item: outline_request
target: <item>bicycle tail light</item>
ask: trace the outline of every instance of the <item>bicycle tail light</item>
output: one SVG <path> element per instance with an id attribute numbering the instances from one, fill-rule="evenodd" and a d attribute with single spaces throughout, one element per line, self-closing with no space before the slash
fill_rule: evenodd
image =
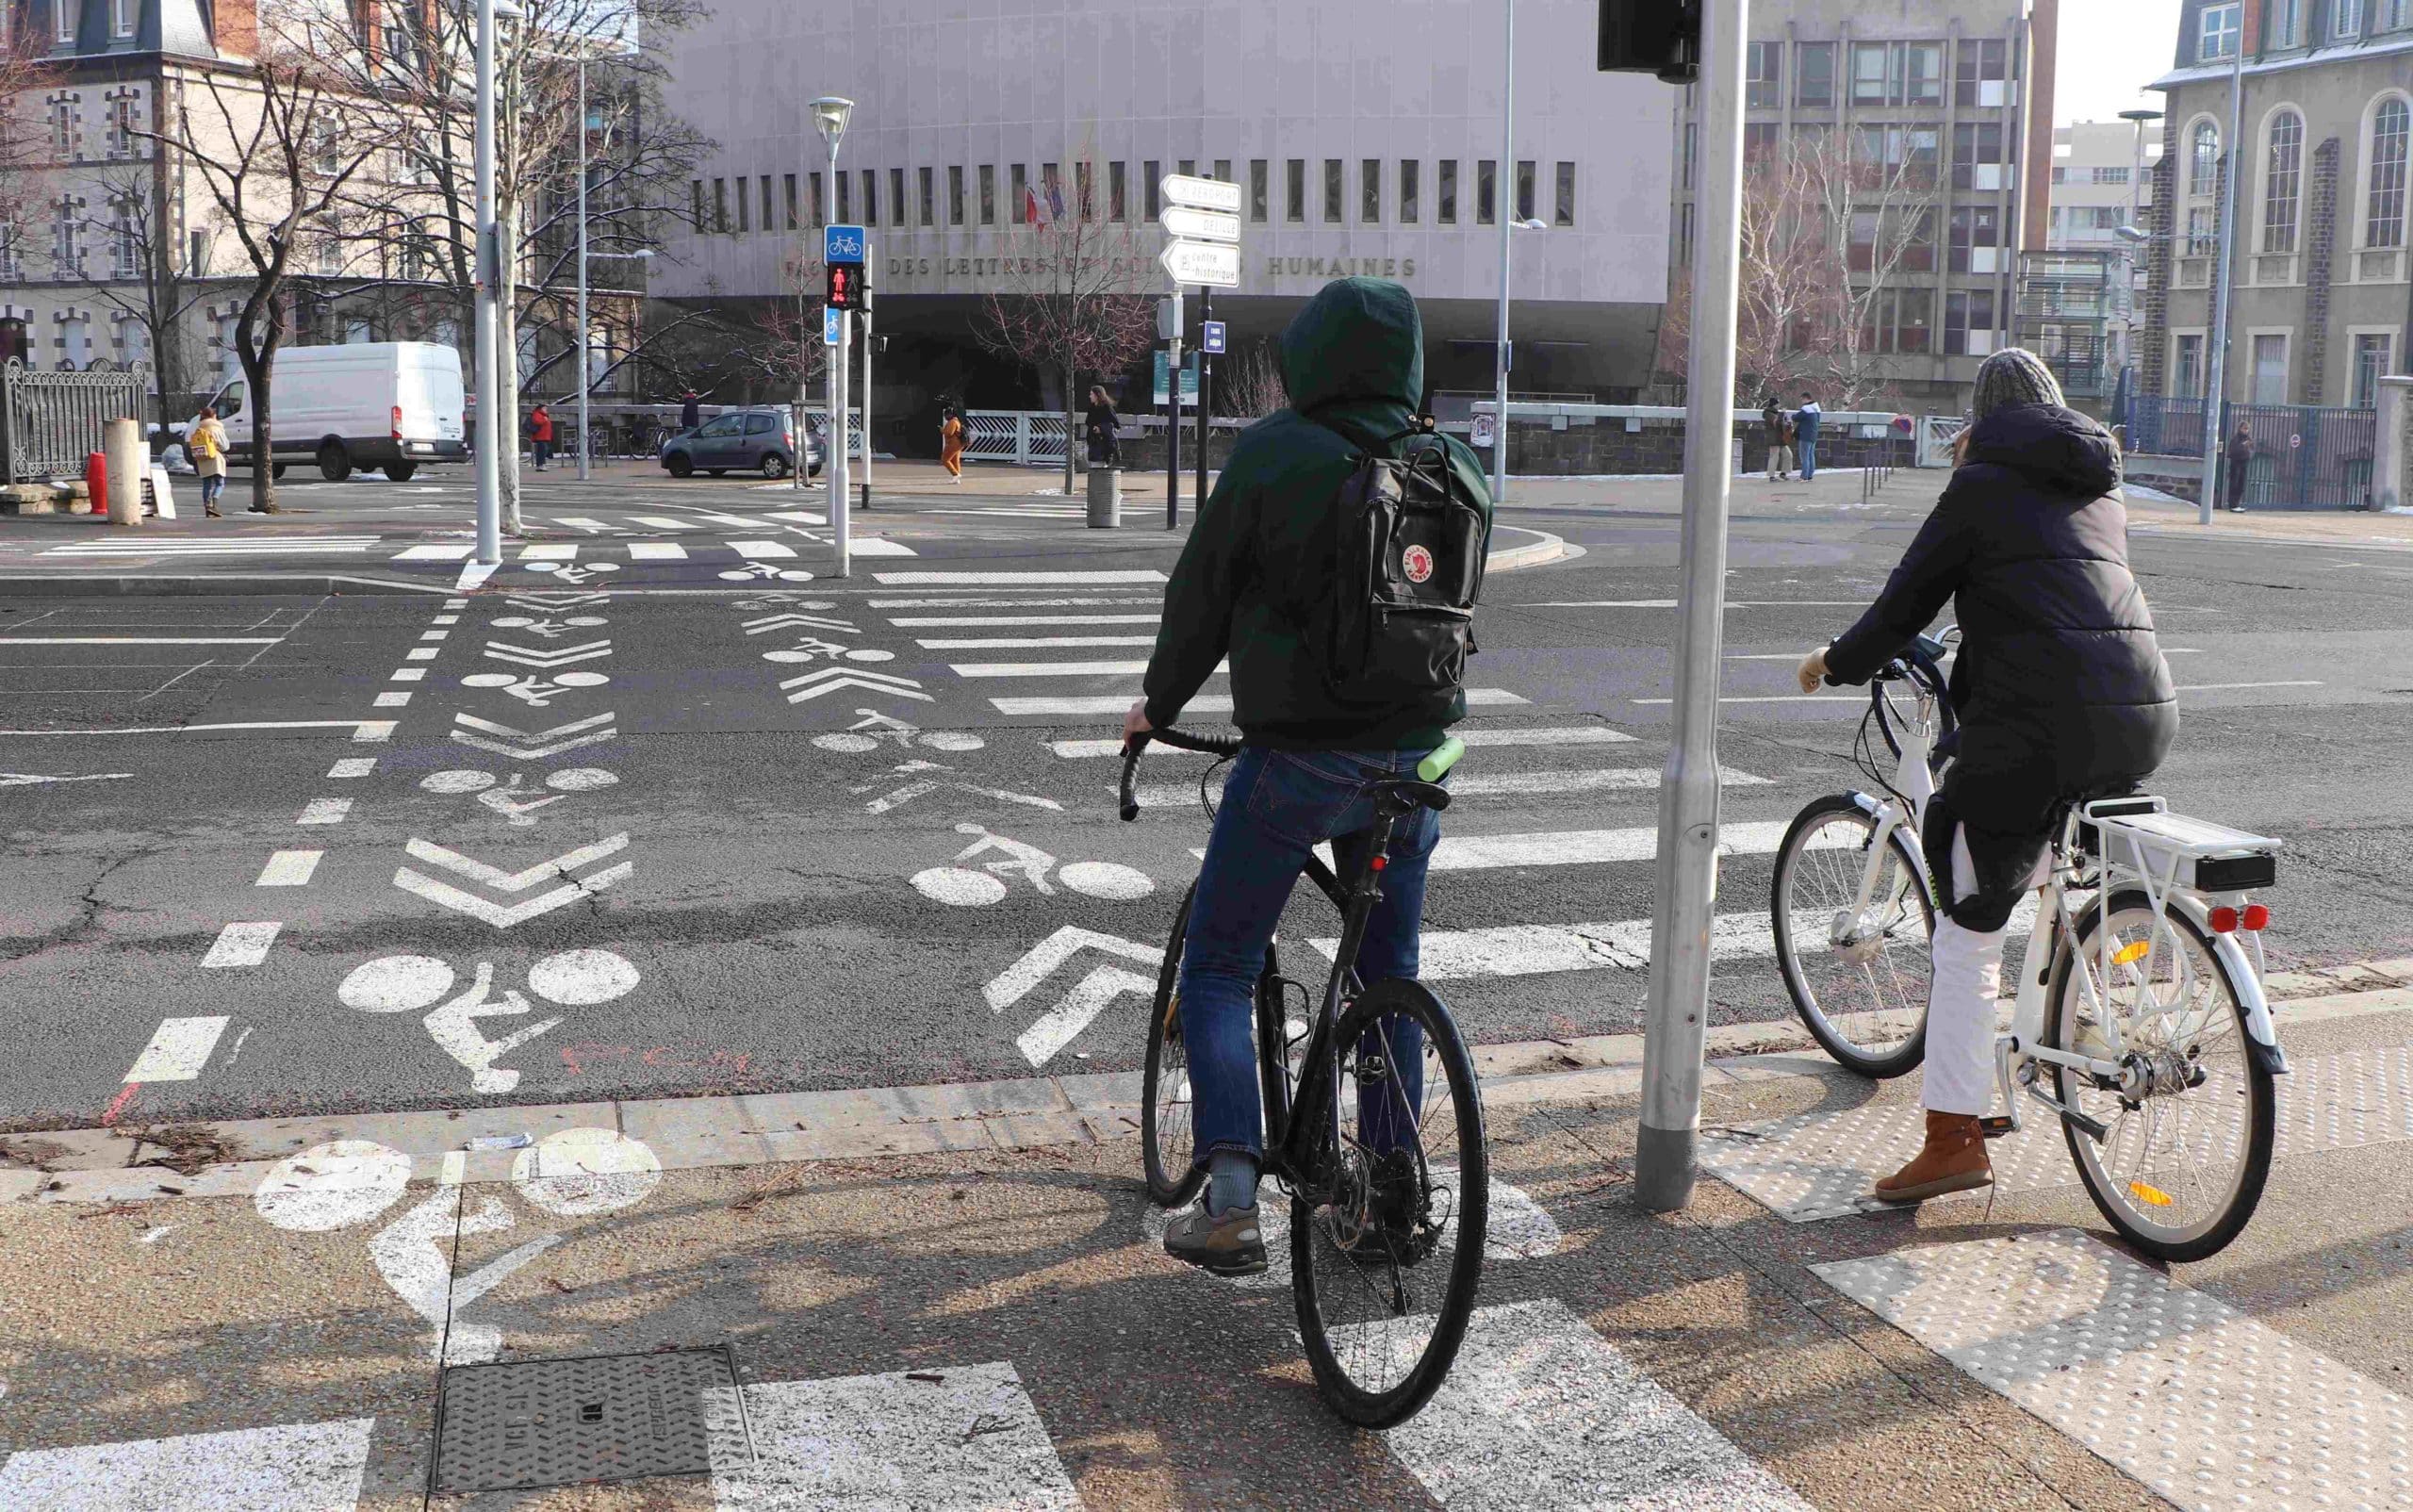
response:
<path id="1" fill-rule="evenodd" d="M 2210 910 L 2208 922 L 2214 932 L 2224 934 L 2233 933 L 2239 929 L 2241 922 L 2240 911 L 2234 907 L 2223 906 Z"/>
<path id="2" fill-rule="evenodd" d="M 2241 913 L 2241 928 L 2247 932 L 2259 932 L 2267 929 L 2270 919 L 2270 911 L 2266 905 L 2253 904 L 2245 907 Z"/>

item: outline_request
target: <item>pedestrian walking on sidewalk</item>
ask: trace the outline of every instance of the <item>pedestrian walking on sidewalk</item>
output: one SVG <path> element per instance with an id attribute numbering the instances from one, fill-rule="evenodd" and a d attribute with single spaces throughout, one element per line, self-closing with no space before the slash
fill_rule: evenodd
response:
<path id="1" fill-rule="evenodd" d="M 1816 446 L 1823 412 L 1814 394 L 1804 390 L 1802 406 L 1793 414 L 1794 448 L 1798 463 L 1800 476 L 1803 481 L 1814 480 L 1816 468 Z"/>
<path id="2" fill-rule="evenodd" d="M 203 505 L 206 518 L 223 518 L 216 504 L 227 477 L 226 454 L 228 436 L 213 406 L 203 406 L 187 438 L 187 448 L 200 480 Z"/>
<path id="3" fill-rule="evenodd" d="M 1089 460 L 1092 466 L 1120 467 L 1119 429 L 1121 422 L 1102 386 L 1092 386 L 1084 419 Z"/>
<path id="4" fill-rule="evenodd" d="M 2251 435 L 2248 423 L 2241 419 L 2225 445 L 2224 492 L 2226 508 L 2233 513 L 2245 513 L 2245 493 L 2251 464 L 2258 450 Z"/>
<path id="5" fill-rule="evenodd" d="M 1170 1223 L 1163 1245 L 1176 1259 L 1239 1274 L 1266 1265 L 1256 1202 L 1264 1139 L 1251 1002 L 1282 909 L 1316 845 L 1331 839 L 1345 875 L 1372 818 L 1371 783 L 1408 775 L 1466 714 L 1464 689 L 1453 682 L 1388 701 L 1352 701 L 1328 683 L 1329 649 L 1305 629 L 1336 596 L 1366 600 L 1366 584 L 1348 585 L 1335 540 L 1361 459 L 1432 452 L 1452 497 L 1483 519 L 1471 565 L 1436 561 L 1441 548 L 1409 547 L 1402 572 L 1479 571 L 1493 509 L 1481 463 L 1463 442 L 1417 426 L 1416 409 L 1424 390 L 1423 328 L 1413 297 L 1398 283 L 1354 276 L 1328 283 L 1291 321 L 1280 342 L 1289 406 L 1255 422 L 1240 436 L 1172 572 L 1141 700 L 1126 714 L 1125 739 L 1172 723 L 1228 656 L 1233 714 L 1245 746 L 1232 767 L 1193 895 L 1180 971 L 1180 1017 L 1193 1091 L 1194 1165 L 1207 1176 L 1201 1205 Z M 1361 981 L 1417 977 L 1425 876 L 1438 834 L 1438 814 L 1421 809 L 1395 830 L 1380 891 L 1355 965 Z M 1360 1126 L 1379 1181 L 1386 1160 L 1405 1158 L 1393 1134 Z M 1387 1027 L 1399 1064 L 1418 1065 L 1421 1035 Z"/>
<path id="6" fill-rule="evenodd" d="M 1765 397 L 1761 417 L 1765 443 L 1767 451 L 1767 481 L 1790 477 L 1791 460 L 1794 434 L 1790 419 L 1780 408 L 1773 392 Z"/>
<path id="7" fill-rule="evenodd" d="M 680 413 L 680 426 L 682 431 L 693 431 L 700 424 L 698 395 L 691 388 L 684 391 Z"/>
<path id="8" fill-rule="evenodd" d="M 1806 693 L 1825 680 L 1864 684 L 1954 600 L 1962 637 L 1947 688 L 1960 717 L 1958 754 L 1927 812 L 1922 846 L 1944 905 L 1934 924 L 1923 1089 L 1925 1143 L 1909 1164 L 1875 1184 L 1878 1199 L 1911 1203 L 1992 1182 L 1980 1119 L 1994 1104 L 1996 1004 L 2006 925 L 2022 896 L 2044 883 L 2046 846 L 2072 803 L 2135 791 L 2159 766 L 2174 744 L 2179 722 L 2175 689 L 2145 600 L 2128 566 L 2119 451 L 2100 424 L 2065 407 L 2051 370 L 2032 353 L 2012 347 L 1987 358 L 1978 376 L 1971 424 L 1957 446 L 1958 465 L 1944 494 L 1871 607 L 1846 634 L 1802 660 L 1797 680 Z"/>
<path id="9" fill-rule="evenodd" d="M 944 406 L 940 428 L 942 444 L 941 462 L 954 483 L 960 484 L 962 475 L 961 458 L 965 450 L 967 438 L 965 423 L 953 403 Z"/>
<path id="10" fill-rule="evenodd" d="M 540 403 L 533 407 L 527 421 L 527 433 L 531 443 L 534 470 L 541 471 L 546 470 L 552 452 L 554 437 L 553 422 L 545 405 Z"/>

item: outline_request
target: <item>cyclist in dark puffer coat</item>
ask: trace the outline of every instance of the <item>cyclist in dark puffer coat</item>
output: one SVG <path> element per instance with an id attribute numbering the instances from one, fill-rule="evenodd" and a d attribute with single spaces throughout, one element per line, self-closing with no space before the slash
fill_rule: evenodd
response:
<path id="1" fill-rule="evenodd" d="M 2052 372 L 2031 353 L 2010 348 L 1985 361 L 1951 482 L 1873 605 L 1847 633 L 1801 664 L 1801 684 L 1867 682 L 1953 600 L 1963 638 L 1948 684 L 1961 725 L 1957 756 L 1929 812 L 1924 848 L 1946 907 L 1935 929 L 1923 1103 L 1928 1111 L 1927 1144 L 1910 1165 L 1876 1185 L 1880 1199 L 1911 1202 L 1992 1180 L 1978 1119 L 1992 1105 L 1994 1015 L 2004 929 L 2022 894 L 2040 884 L 2043 857 L 2056 821 L 2071 802 L 2133 790 L 2159 767 L 2179 727 L 2175 693 L 2143 595 L 2128 567 L 2118 447 L 2100 424 L 2065 407 Z"/>

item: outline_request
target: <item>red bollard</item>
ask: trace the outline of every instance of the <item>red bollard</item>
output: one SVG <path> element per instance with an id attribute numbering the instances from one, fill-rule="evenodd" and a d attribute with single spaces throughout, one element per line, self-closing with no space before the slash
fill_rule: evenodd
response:
<path id="1" fill-rule="evenodd" d="M 88 454 L 85 476 L 89 501 L 92 512 L 106 518 L 107 511 L 107 482 L 105 453 L 98 450 Z"/>

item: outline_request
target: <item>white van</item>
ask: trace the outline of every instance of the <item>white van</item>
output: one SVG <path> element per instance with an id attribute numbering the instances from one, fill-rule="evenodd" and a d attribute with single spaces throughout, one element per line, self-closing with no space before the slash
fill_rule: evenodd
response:
<path id="1" fill-rule="evenodd" d="M 465 394 L 458 353 L 448 345 L 419 342 L 342 344 L 288 348 L 277 353 L 272 368 L 272 453 L 279 473 L 289 457 L 312 456 L 329 481 L 342 481 L 356 468 L 379 467 L 395 482 L 408 479 L 421 462 L 462 460 L 468 452 L 464 435 Z M 250 464 L 254 418 L 246 381 L 238 375 L 209 399 L 229 435 L 229 461 Z"/>

